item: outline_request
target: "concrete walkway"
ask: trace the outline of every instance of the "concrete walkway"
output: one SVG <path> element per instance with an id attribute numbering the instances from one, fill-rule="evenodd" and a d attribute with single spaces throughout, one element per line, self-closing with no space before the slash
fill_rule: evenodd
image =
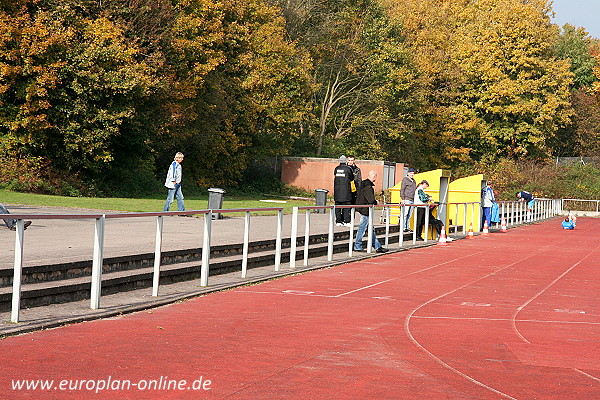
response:
<path id="1" fill-rule="evenodd" d="M 151 287 L 101 297 L 101 309 L 91 310 L 89 300 L 22 309 L 19 324 L 10 323 L 10 313 L 0 313 L 0 335 L 10 335 L 77 322 L 131 312 L 157 306 L 219 290 L 308 270 L 341 264 L 353 260 L 376 256 L 363 253 L 355 253 L 351 259 L 345 254 L 335 254 L 333 263 L 324 257 L 310 259 L 309 267 L 303 267 L 299 260 L 295 269 L 289 268 L 289 264 L 283 264 L 280 272 L 275 272 L 273 266 L 249 269 L 247 279 L 242 279 L 240 272 L 209 277 L 209 287 L 201 287 L 199 280 L 183 282 L 162 286 L 158 297 L 151 297 Z M 103 211 L 29 206 L 7 206 L 13 214 L 32 214 L 32 224 L 25 232 L 24 266 L 30 266 L 88 260 L 92 259 L 94 233 L 94 219 L 34 219 L 34 214 L 97 214 Z M 104 258 L 154 252 L 156 224 L 156 217 L 108 219 L 106 223 Z M 202 247 L 203 217 L 170 216 L 164 218 L 162 251 L 179 250 Z M 213 221 L 211 246 L 242 243 L 244 231 L 244 217 L 231 217 Z M 276 235 L 277 216 L 251 216 L 250 241 L 275 239 Z M 13 269 L 15 232 L 0 227 L 0 240 L 3 245 L 0 255 L 0 268 Z M 327 214 L 311 214 L 311 234 L 327 232 L 329 222 Z M 291 215 L 284 215 L 283 238 L 291 236 Z M 298 220 L 298 236 L 304 236 L 305 218 L 303 213 Z M 342 227 L 334 227 L 337 233 L 349 229 Z M 392 250 L 399 251 L 398 245 L 394 244 Z M 377 222 L 381 210 L 376 210 Z M 409 245 L 401 250 L 413 247 Z M 421 242 L 416 247 L 424 246 Z"/>

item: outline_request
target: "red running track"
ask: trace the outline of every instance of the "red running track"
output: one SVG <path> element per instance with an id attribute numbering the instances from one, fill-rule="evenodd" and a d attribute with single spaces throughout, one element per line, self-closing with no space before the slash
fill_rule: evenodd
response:
<path id="1" fill-rule="evenodd" d="M 598 303 L 600 239 L 600 219 L 581 218 L 575 231 L 562 231 L 559 219 L 441 246 L 402 252 L 214 294 L 169 306 L 112 319 L 84 323 L 0 340 L 3 359 L 0 369 L 0 399 L 460 399 L 600 399 L 600 307 Z M 48 382 L 50 389 L 17 389 L 12 386 L 29 379 L 29 384 Z"/>

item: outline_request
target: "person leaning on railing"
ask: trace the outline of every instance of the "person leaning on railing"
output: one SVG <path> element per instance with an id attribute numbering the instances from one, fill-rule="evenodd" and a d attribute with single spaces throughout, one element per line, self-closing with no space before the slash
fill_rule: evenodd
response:
<path id="1" fill-rule="evenodd" d="M 16 230 L 17 219 L 4 219 L 4 221 L 8 229 L 12 230 Z M 10 214 L 10 213 L 6 207 L 1 203 L 0 204 L 0 214 Z M 26 229 L 30 226 L 32 222 L 30 221 L 24 221 L 24 229 Z"/>
<path id="2" fill-rule="evenodd" d="M 377 173 L 372 170 L 368 173 L 368 178 L 362 181 L 357 196 L 356 205 L 377 205 L 377 201 L 374 194 L 374 183 L 377 178 Z M 360 252 L 363 251 L 362 242 L 365 231 L 368 229 L 369 219 L 369 207 L 357 207 L 356 209 L 360 214 L 360 220 L 356 238 L 354 245 L 354 251 Z M 372 240 L 372 245 L 377 253 L 384 253 L 389 250 L 383 247 L 376 237 L 374 226 L 371 232 Z"/>

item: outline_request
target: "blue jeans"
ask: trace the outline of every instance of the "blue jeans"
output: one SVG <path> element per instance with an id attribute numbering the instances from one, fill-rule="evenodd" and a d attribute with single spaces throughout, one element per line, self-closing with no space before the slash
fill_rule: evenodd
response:
<path id="1" fill-rule="evenodd" d="M 178 211 L 185 211 L 184 204 L 184 199 L 181 188 L 181 184 L 176 184 L 174 189 L 168 189 L 168 193 L 164 209 L 164 211 L 169 211 L 171 205 L 175 196 L 177 199 Z"/>
<path id="2" fill-rule="evenodd" d="M 7 228 L 11 229 L 15 226 L 16 222 L 16 220 L 14 219 L 4 219 L 5 225 L 6 223 Z M 0 214 L 9 214 L 9 212 L 7 208 L 2 204 L 0 202 Z"/>
<path id="3" fill-rule="evenodd" d="M 369 217 L 361 214 L 361 216 L 354 245 L 354 250 L 362 250 L 362 243 L 363 237 L 368 227 Z M 382 246 L 376 237 L 374 228 L 373 226 L 372 235 L 372 247 L 376 250 Z"/>
<path id="4" fill-rule="evenodd" d="M 412 215 L 414 208 L 415 207 L 408 207 L 407 206 L 408 210 L 405 216 L 404 228 L 405 230 L 410 229 L 410 219 Z M 405 204 L 408 204 L 406 205 L 414 204 L 414 202 L 406 199 Z"/>
<path id="5" fill-rule="evenodd" d="M 491 227 L 491 221 L 492 207 L 482 207 L 482 211 L 481 229 L 483 229 L 485 221 L 487 221 L 488 225 L 488 228 Z"/>

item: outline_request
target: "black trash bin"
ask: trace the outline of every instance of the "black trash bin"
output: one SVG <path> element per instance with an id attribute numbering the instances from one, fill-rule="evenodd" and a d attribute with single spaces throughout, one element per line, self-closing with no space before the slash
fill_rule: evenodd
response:
<path id="1" fill-rule="evenodd" d="M 316 201 L 315 205 L 318 206 L 326 206 L 328 190 L 324 189 L 315 189 L 316 195 Z M 320 209 L 322 210 L 316 210 L 317 213 L 325 213 L 325 209 Z"/>
<path id="2" fill-rule="evenodd" d="M 208 200 L 208 209 L 214 210 L 218 209 L 222 209 L 223 202 L 223 198 L 226 191 L 220 188 L 208 188 L 209 195 Z M 212 213 L 212 219 L 221 219 L 223 218 L 222 214 L 218 213 Z"/>

